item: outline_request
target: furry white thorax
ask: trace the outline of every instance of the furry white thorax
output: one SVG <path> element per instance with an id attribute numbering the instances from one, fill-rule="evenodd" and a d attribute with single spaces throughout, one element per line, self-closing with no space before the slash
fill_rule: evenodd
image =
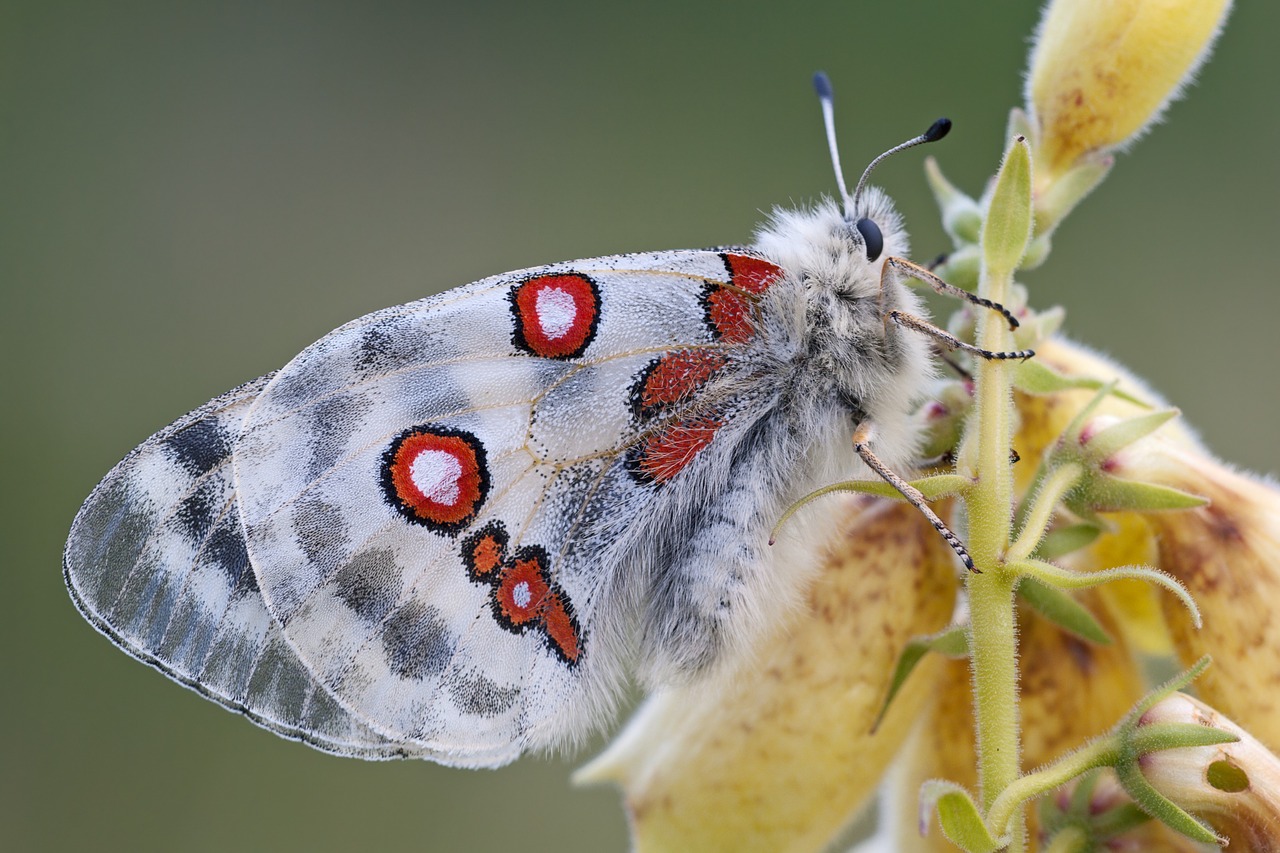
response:
<path id="1" fill-rule="evenodd" d="M 922 301 L 893 274 L 883 275 L 886 258 L 909 255 L 908 236 L 891 199 L 876 187 L 868 187 L 850 219 L 832 202 L 827 200 L 810 210 L 777 210 L 757 234 L 754 247 L 789 273 L 791 288 L 775 288 L 773 303 L 765 310 L 765 322 L 771 326 L 786 317 L 796 357 L 805 362 L 801 370 L 816 385 L 825 377 L 846 403 L 855 401 L 874 431 L 873 451 L 892 468 L 910 467 L 919 441 L 910 418 L 936 373 L 928 342 L 921 335 L 898 328 L 884 319 L 893 308 L 927 320 L 927 313 Z M 852 223 L 863 216 L 877 222 L 884 239 L 883 251 L 874 262 L 867 259 L 863 240 Z M 768 328 L 763 337 L 784 333 L 780 328 Z"/>

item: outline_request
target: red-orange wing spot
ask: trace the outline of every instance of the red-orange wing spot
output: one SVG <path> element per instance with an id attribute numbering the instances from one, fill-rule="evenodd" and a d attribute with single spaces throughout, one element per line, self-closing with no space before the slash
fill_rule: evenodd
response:
<path id="1" fill-rule="evenodd" d="M 501 615 L 510 626 L 519 627 L 541 618 L 550 589 L 545 574 L 545 560 L 539 553 L 524 557 L 518 557 L 505 569 L 494 593 L 495 599 Z"/>
<path id="2" fill-rule="evenodd" d="M 644 483 L 665 483 L 671 480 L 693 461 L 697 454 L 710 444 L 723 421 L 714 416 L 702 416 L 674 423 L 665 427 L 645 440 L 636 453 L 627 460 L 628 467 L 634 477 Z"/>
<path id="3" fill-rule="evenodd" d="M 559 594 L 553 593 L 547 600 L 543 615 L 546 631 L 555 649 L 568 663 L 575 663 L 579 660 L 581 653 L 578 628 L 576 621 Z"/>
<path id="4" fill-rule="evenodd" d="M 729 278 L 729 287 L 718 285 L 711 286 L 703 297 L 708 324 L 720 339 L 732 343 L 742 343 L 749 339 L 755 329 L 752 322 L 750 301 L 742 292 L 761 294 L 784 274 L 781 268 L 763 259 L 732 253 L 721 253 Z"/>
<path id="5" fill-rule="evenodd" d="M 492 522 L 463 541 L 461 552 L 464 562 L 473 580 L 485 582 L 489 582 L 501 568 L 505 561 L 508 536 L 500 522 Z"/>
<path id="6" fill-rule="evenodd" d="M 633 414 L 642 419 L 652 417 L 660 413 L 664 408 L 687 400 L 727 363 L 727 358 L 721 354 L 703 349 L 687 349 L 669 353 L 652 362 L 640 373 L 632 387 L 631 400 Z"/>

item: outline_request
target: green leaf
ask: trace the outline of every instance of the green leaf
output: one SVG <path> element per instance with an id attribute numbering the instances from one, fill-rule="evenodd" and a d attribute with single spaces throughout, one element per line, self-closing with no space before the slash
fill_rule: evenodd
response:
<path id="1" fill-rule="evenodd" d="M 912 638 L 908 642 L 900 654 L 885 698 L 872 726 L 872 732 L 877 730 L 896 695 L 918 663 L 928 652 L 933 651 L 954 658 L 965 657 L 968 653 L 968 637 L 964 626 L 957 625 L 936 634 Z"/>
<path id="2" fill-rule="evenodd" d="M 1089 588 L 1120 579 L 1138 579 L 1158 585 L 1177 596 L 1189 612 L 1194 625 L 1199 628 L 1201 624 L 1201 617 L 1196 603 L 1183 584 L 1171 575 L 1154 568 L 1137 566 L 1125 566 L 1090 572 L 1078 572 L 1042 560 L 1028 559 L 1007 564 L 1007 569 L 1027 578 L 1035 579 L 1047 585 L 1063 589 L 1074 589 Z"/>
<path id="3" fill-rule="evenodd" d="M 1010 276 L 1025 254 L 1032 230 L 1031 195 L 1031 163 L 1029 150 L 1025 137 L 1015 137 L 1007 150 L 998 174 L 981 236 L 983 255 L 987 274 L 993 278 L 1004 278 Z"/>
<path id="4" fill-rule="evenodd" d="M 950 840 L 968 853 L 993 853 L 1002 846 L 991 834 L 983 821 L 976 805 L 967 791 L 954 783 L 931 779 L 921 787 L 922 809 L 935 808 L 944 834 Z"/>
<path id="5" fill-rule="evenodd" d="M 1052 560 L 1086 547 L 1093 543 L 1103 531 L 1094 524 L 1080 523 L 1056 528 L 1045 535 L 1034 553 L 1035 557 L 1044 560 Z"/>
<path id="6" fill-rule="evenodd" d="M 1108 645 L 1112 643 L 1112 639 L 1101 625 L 1087 609 L 1068 594 L 1028 577 L 1018 587 L 1018 595 L 1044 617 L 1081 638 L 1099 645 Z"/>

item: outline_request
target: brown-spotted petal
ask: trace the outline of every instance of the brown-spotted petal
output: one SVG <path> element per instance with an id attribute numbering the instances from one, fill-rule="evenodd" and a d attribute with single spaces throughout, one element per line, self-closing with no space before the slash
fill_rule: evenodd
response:
<path id="1" fill-rule="evenodd" d="M 818 560 L 819 570 L 802 607 L 790 621 L 760 639 L 748 657 L 713 682 L 666 689 L 651 697 L 610 748 L 579 772 L 578 781 L 614 781 L 622 787 L 637 851 L 822 850 L 866 802 L 930 693 L 940 660 L 930 656 L 908 679 L 876 732 L 870 730 L 884 697 L 899 653 L 912 636 L 939 631 L 951 616 L 957 585 L 954 555 L 923 517 L 909 505 L 864 499 L 830 499 L 839 514 L 829 522 L 836 534 L 804 558 Z"/>

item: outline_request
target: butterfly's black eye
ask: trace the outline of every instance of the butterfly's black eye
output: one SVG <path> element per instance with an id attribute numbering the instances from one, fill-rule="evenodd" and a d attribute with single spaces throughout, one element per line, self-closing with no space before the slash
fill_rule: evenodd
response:
<path id="1" fill-rule="evenodd" d="M 875 261 L 880 255 L 883 249 L 883 235 L 877 224 L 872 220 L 866 217 L 858 219 L 854 226 L 862 236 L 865 244 L 868 261 Z"/>

